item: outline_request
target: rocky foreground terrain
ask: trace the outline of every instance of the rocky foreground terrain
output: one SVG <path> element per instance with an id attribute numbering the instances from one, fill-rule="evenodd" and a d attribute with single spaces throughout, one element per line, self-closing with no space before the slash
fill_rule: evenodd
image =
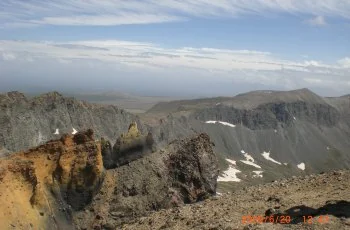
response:
<path id="1" fill-rule="evenodd" d="M 232 192 L 213 197 L 200 203 L 154 212 L 150 216 L 141 218 L 137 220 L 133 223 L 124 225 L 122 229 L 206 229 L 216 230 L 223 229 L 227 230 L 236 229 L 332 229 L 350 229 L 350 171 L 342 170 L 321 174 L 314 174 L 307 176 L 290 178 L 262 185 L 251 186 Z M 250 216 L 255 219 L 249 219 Z"/>
<path id="2" fill-rule="evenodd" d="M 0 158 L 0 223 L 1 229 L 116 229 L 127 223 L 156 210 L 193 203 L 204 200 L 216 193 L 217 178 L 219 171 L 216 157 L 212 149 L 212 144 L 207 134 L 201 134 L 170 143 L 167 147 L 157 150 L 152 145 L 150 134 L 145 135 L 140 132 L 135 122 L 130 125 L 128 132 L 121 135 L 112 147 L 110 142 L 95 140 L 93 130 L 64 135 L 60 138 L 23 152 L 13 153 L 9 156 Z"/>

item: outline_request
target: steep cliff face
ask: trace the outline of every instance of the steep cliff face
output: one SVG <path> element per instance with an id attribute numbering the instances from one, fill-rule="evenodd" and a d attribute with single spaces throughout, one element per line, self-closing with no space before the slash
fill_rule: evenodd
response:
<path id="1" fill-rule="evenodd" d="M 73 135 L 64 134 L 59 140 L 54 140 L 24 152 L 15 153 L 0 159 L 0 201 L 2 205 L 0 209 L 0 224 L 3 229 L 86 229 L 117 228 L 121 223 L 133 221 L 138 217 L 151 211 L 196 202 L 204 199 L 216 193 L 216 180 L 219 172 L 216 157 L 214 153 L 208 136 L 203 134 L 184 140 L 176 140 L 166 148 L 156 151 L 150 139 L 150 134 L 144 136 L 138 129 L 136 123 L 132 123 L 127 133 L 118 138 L 115 145 L 116 152 L 111 148 L 114 160 L 118 163 L 128 162 L 128 164 L 116 164 L 111 169 L 107 170 L 103 167 L 106 155 L 102 156 L 101 149 L 101 143 L 94 140 L 94 134 L 92 130 L 77 133 Z M 140 141 L 145 145 L 141 148 L 147 148 L 147 151 L 138 149 Z M 105 152 L 108 142 L 102 143 Z"/>
<path id="2" fill-rule="evenodd" d="M 49 142 L 44 145 L 34 148 L 24 152 L 14 154 L 9 157 L 1 159 L 0 164 L 0 198 L 2 206 L 0 210 L 0 221 L 2 228 L 31 229 L 68 229 L 72 228 L 72 213 L 77 210 L 81 209 L 91 202 L 92 197 L 96 194 L 103 180 L 103 167 L 101 151 L 99 145 L 94 142 L 92 129 L 85 132 L 74 135 L 65 135 L 59 140 Z"/>
<path id="3" fill-rule="evenodd" d="M 293 125 L 293 121 L 297 118 L 308 123 L 316 125 L 320 125 L 328 127 L 333 127 L 340 121 L 340 112 L 330 105 L 325 103 L 321 104 L 315 104 L 302 101 L 296 101 L 294 102 L 279 102 L 260 105 L 253 109 L 248 110 L 246 109 L 239 109 L 232 107 L 221 105 L 205 109 L 198 110 L 192 114 L 193 118 L 203 121 L 214 120 L 221 121 L 223 120 L 233 124 L 241 124 L 252 130 L 275 129 L 279 126 L 290 127 Z"/>
<path id="4" fill-rule="evenodd" d="M 122 223 L 126 223 L 135 221 L 137 217 L 146 215 L 152 211 L 176 206 L 180 206 L 186 203 L 191 203 L 203 200 L 216 192 L 217 177 L 219 172 L 216 156 L 215 157 L 209 137 L 205 134 L 201 134 L 182 140 L 175 141 L 165 148 L 145 155 L 143 157 L 133 161 L 126 165 L 112 169 L 106 171 L 106 177 L 99 193 L 94 198 L 92 203 L 86 209 L 91 211 L 85 212 L 78 212 L 75 216 L 74 220 L 76 226 L 87 229 L 96 228 L 94 229 L 107 228 L 114 229 L 120 227 Z M 135 154 L 132 150 L 129 154 Z"/>
<path id="5" fill-rule="evenodd" d="M 10 151 L 17 151 L 26 149 L 43 143 L 52 139 L 58 138 L 64 133 L 71 133 L 82 130 L 93 129 L 97 137 L 103 137 L 109 140 L 114 140 L 115 137 L 120 135 L 128 126 L 133 120 L 139 122 L 137 117 L 114 106 L 92 104 L 71 98 L 66 98 L 56 92 L 49 93 L 30 99 L 18 92 L 12 92 L 5 94 L 0 94 L 0 147 L 4 147 Z"/>

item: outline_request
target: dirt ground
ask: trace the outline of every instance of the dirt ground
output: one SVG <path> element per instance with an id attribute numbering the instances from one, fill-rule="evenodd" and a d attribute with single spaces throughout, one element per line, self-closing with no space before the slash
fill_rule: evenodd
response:
<path id="1" fill-rule="evenodd" d="M 209 229 L 213 230 L 226 229 L 325 229 L 350 229 L 350 171 L 335 171 L 327 173 L 302 177 L 295 177 L 263 185 L 258 185 L 240 189 L 231 193 L 227 193 L 196 204 L 187 206 L 154 212 L 150 216 L 141 218 L 133 223 L 123 226 L 123 229 Z"/>

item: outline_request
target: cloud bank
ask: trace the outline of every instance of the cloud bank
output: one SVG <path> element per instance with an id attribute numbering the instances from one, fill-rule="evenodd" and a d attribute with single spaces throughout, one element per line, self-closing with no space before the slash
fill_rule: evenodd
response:
<path id="1" fill-rule="evenodd" d="M 187 87 L 189 92 L 207 93 L 216 87 L 212 94 L 228 95 L 233 84 L 243 84 L 260 87 L 284 89 L 291 89 L 304 87 L 324 89 L 329 91 L 343 93 L 350 91 L 350 58 L 346 57 L 334 63 L 323 63 L 316 60 L 297 61 L 281 59 L 272 53 L 252 50 L 235 50 L 227 49 L 183 47 L 177 48 L 165 48 L 156 44 L 148 43 L 112 40 L 99 40 L 64 42 L 57 42 L 47 41 L 41 42 L 2 40 L 0 44 L 0 75 L 3 81 L 9 83 L 20 82 L 24 80 L 33 84 L 40 84 L 48 82 L 52 85 L 59 83 L 65 85 L 79 85 L 86 84 L 86 87 L 96 86 L 96 82 L 101 82 L 100 86 L 105 86 L 112 82 L 127 87 L 132 86 L 134 81 L 139 83 L 138 87 L 142 88 L 149 84 L 149 90 L 165 87 L 173 88 L 177 86 L 179 91 Z"/>

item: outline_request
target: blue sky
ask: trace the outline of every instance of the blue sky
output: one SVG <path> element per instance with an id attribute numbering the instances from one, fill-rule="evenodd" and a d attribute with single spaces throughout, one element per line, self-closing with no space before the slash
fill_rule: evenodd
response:
<path id="1" fill-rule="evenodd" d="M 312 89 L 323 95 L 338 95 L 350 92 L 350 2 L 345 0 L 218 0 L 166 0 L 162 1 L 148 0 L 141 1 L 129 0 L 55 0 L 47 1 L 1 0 L 0 5 L 0 78 L 3 82 L 0 90 L 4 91 L 34 86 L 50 88 L 60 90 L 66 88 L 94 88 L 123 90 L 136 92 L 141 90 L 132 82 L 144 82 L 142 85 L 147 92 L 183 92 L 185 82 L 189 93 L 194 91 L 201 95 L 230 95 L 245 90 L 268 89 L 279 89 L 284 90 L 307 87 Z M 96 78 L 100 79 L 109 84 L 93 83 Z M 75 84 L 63 84 L 74 79 Z M 23 67 L 26 71 L 20 70 L 19 66 Z M 87 84 L 80 84 L 83 80 Z"/>

